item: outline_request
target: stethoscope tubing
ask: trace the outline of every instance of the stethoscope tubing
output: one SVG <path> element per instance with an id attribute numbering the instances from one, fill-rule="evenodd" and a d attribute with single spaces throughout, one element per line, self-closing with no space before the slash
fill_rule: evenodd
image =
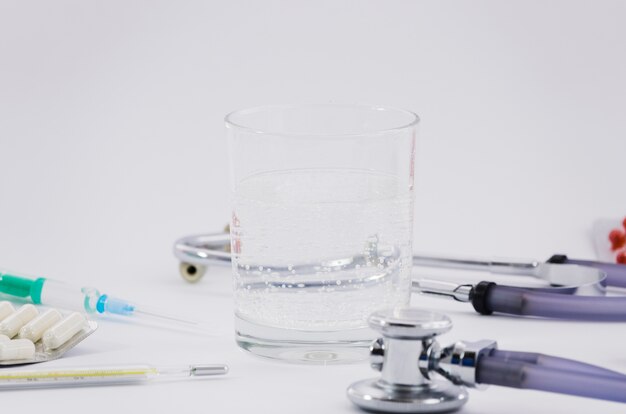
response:
<path id="1" fill-rule="evenodd" d="M 495 284 L 491 282 L 482 282 L 472 287 L 468 297 L 477 312 L 484 314 L 498 313 L 523 316 L 592 321 L 626 321 L 626 296 L 607 297 L 603 296 L 585 296 L 577 295 L 576 289 L 550 288 L 537 289 Z M 205 266 L 217 265 L 224 266 L 231 266 L 230 239 L 229 233 L 216 233 L 190 236 L 177 240 L 174 247 L 174 253 L 181 262 Z M 413 263 L 418 266 L 479 270 L 508 274 L 527 275 L 542 278 L 543 263 L 536 261 L 505 261 L 434 257 L 413 255 Z M 570 259 L 562 255 L 554 255 L 547 263 L 558 266 L 564 265 L 574 269 L 580 267 L 596 269 L 601 274 L 602 294 L 604 286 L 626 288 L 626 266 L 587 260 Z"/>
<path id="2" fill-rule="evenodd" d="M 230 234 L 221 232 L 217 233 L 187 236 L 177 240 L 174 245 L 174 254 L 182 262 L 206 266 L 231 266 L 230 239 Z M 535 271 L 540 268 L 542 263 L 538 261 L 521 260 L 515 261 L 508 260 L 476 259 L 428 256 L 413 254 L 413 264 L 417 266 L 450 268 L 472 270 L 483 270 L 498 273 L 536 276 Z M 545 263 L 558 264 L 568 264 L 594 268 L 606 273 L 605 285 L 613 287 L 626 288 L 626 265 L 608 263 L 589 260 L 571 259 L 564 255 L 554 255 Z"/>

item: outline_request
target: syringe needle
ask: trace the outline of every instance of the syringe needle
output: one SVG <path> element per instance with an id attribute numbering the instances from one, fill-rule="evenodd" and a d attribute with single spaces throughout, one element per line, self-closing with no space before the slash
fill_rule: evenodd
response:
<path id="1" fill-rule="evenodd" d="M 182 323 L 187 324 L 191 326 L 199 326 L 198 322 L 187 320 L 180 318 L 162 314 L 135 308 L 134 313 L 138 316 L 143 315 L 166 320 L 173 322 Z"/>

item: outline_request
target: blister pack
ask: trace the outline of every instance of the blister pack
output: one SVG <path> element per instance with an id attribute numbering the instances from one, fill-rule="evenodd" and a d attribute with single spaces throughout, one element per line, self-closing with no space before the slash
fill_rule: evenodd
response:
<path id="1" fill-rule="evenodd" d="M 57 309 L 49 309 L 40 313 L 36 307 L 30 304 L 23 305 L 17 311 L 9 301 L 1 301 L 0 306 L 0 365 L 13 365 L 43 362 L 58 358 L 89 336 L 97 329 L 97 323 L 89 320 L 81 313 L 75 312 L 64 315 Z"/>

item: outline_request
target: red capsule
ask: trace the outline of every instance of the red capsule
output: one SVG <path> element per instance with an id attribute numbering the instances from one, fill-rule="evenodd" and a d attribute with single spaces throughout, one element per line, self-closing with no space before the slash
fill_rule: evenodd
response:
<path id="1" fill-rule="evenodd" d="M 616 257 L 616 262 L 620 264 L 625 264 L 626 266 L 626 251 L 622 251 L 618 253 Z"/>
<path id="2" fill-rule="evenodd" d="M 626 228 L 626 217 L 625 217 L 622 222 L 622 224 L 625 230 Z"/>
<path id="3" fill-rule="evenodd" d="M 612 245 L 612 250 L 617 250 L 625 246 L 626 244 L 626 234 L 622 231 L 618 229 L 613 229 L 609 234 L 608 238 Z"/>

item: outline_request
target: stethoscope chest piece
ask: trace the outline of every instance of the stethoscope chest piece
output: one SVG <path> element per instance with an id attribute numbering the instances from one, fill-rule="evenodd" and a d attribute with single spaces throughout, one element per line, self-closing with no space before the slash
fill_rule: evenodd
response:
<path id="1" fill-rule="evenodd" d="M 416 309 L 407 308 L 381 311 L 373 314 L 369 319 L 369 326 L 382 334 L 383 338 L 376 340 L 370 348 L 370 360 L 372 368 L 381 371 L 381 377 L 357 382 L 352 384 L 347 391 L 348 398 L 359 407 L 368 411 L 404 413 L 430 413 L 447 412 L 457 410 L 467 402 L 468 394 L 464 387 L 456 385 L 449 381 L 430 379 L 428 362 L 430 358 L 428 353 L 437 351 L 433 337 L 451 330 L 452 321 L 444 315 Z"/>
<path id="2" fill-rule="evenodd" d="M 426 384 L 420 386 L 402 387 L 397 384 L 390 387 L 386 385 L 378 378 L 356 382 L 349 387 L 347 393 L 350 400 L 355 404 L 365 410 L 376 412 L 409 413 L 435 413 L 455 411 L 461 407 L 467 402 L 468 396 L 467 392 L 461 387 L 448 382 L 439 381 Z"/>

